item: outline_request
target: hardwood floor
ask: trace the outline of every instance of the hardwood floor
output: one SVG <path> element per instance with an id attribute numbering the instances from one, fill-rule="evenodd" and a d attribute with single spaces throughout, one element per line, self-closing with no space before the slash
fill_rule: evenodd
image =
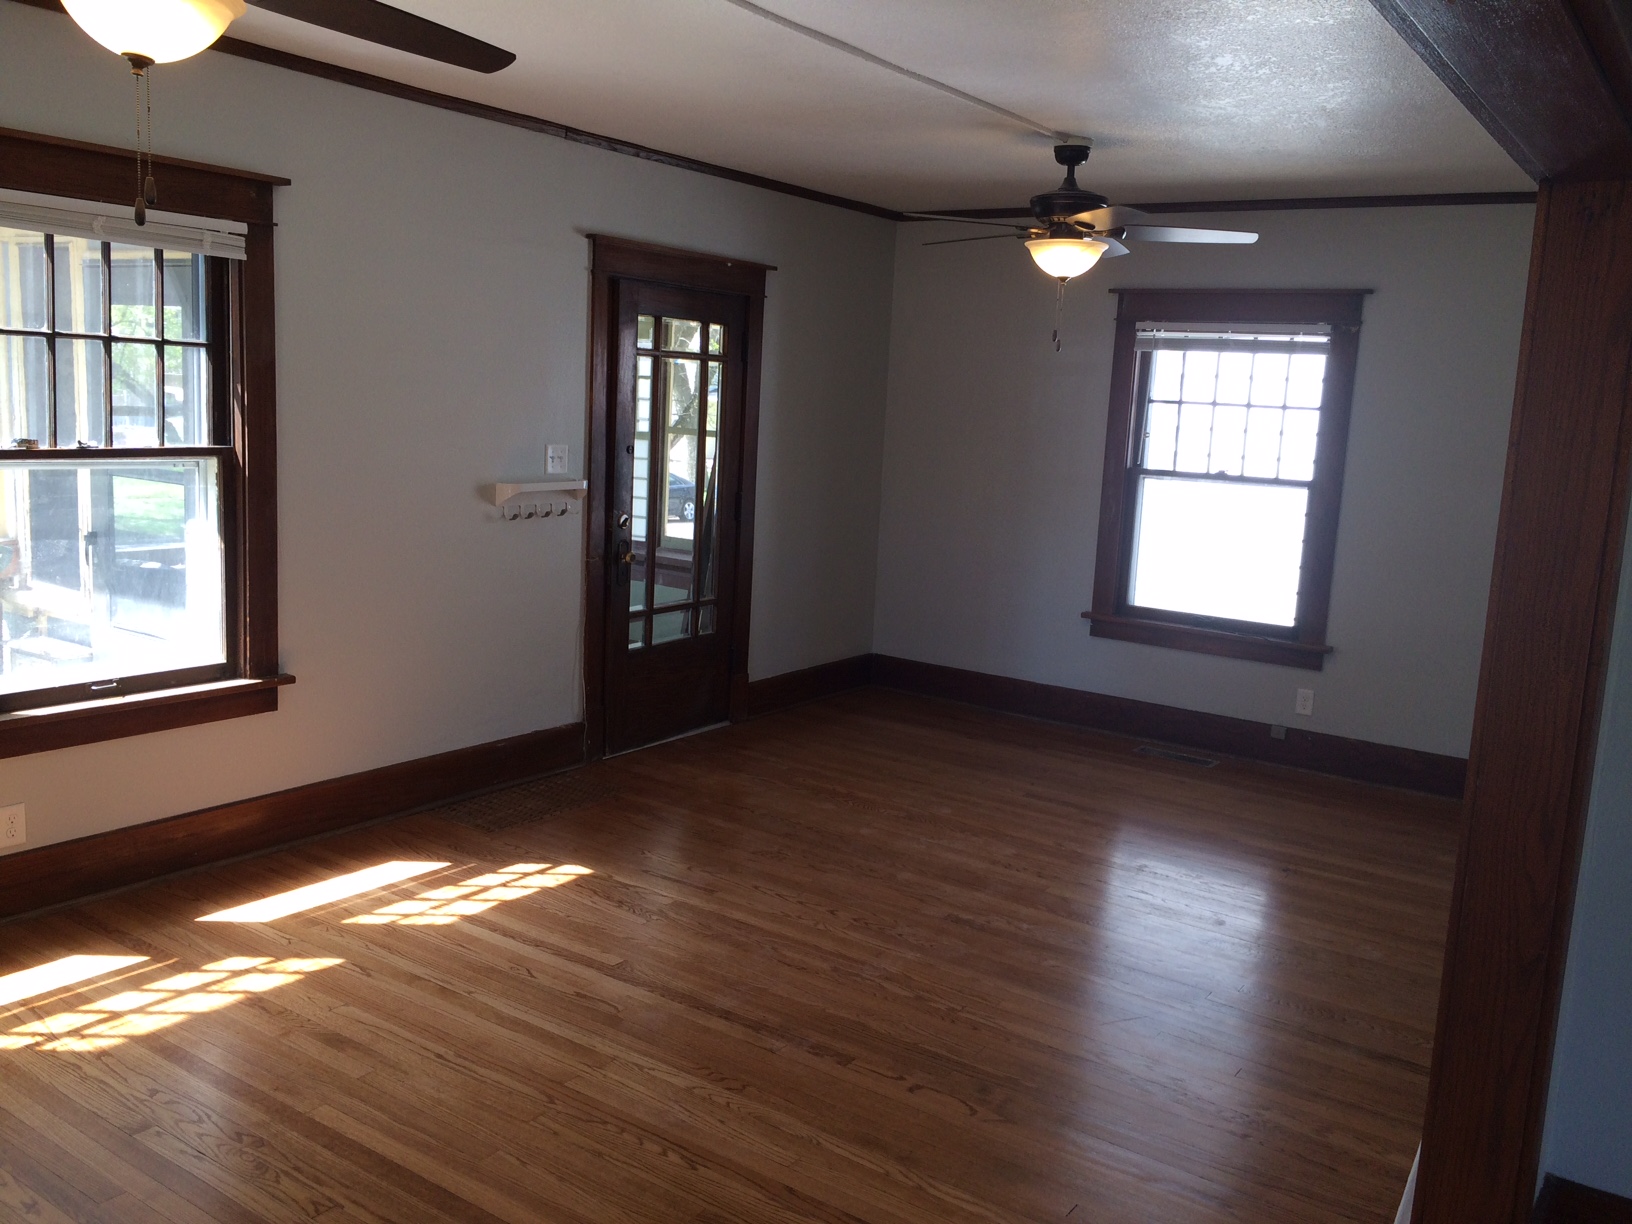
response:
<path id="1" fill-rule="evenodd" d="M 617 759 L 510 795 L 383 824 L 0 927 L 0 1219 L 38 1221 L 868 1221 L 1276 1222 L 1387 1221 L 1403 1185 L 1421 1123 L 1459 809 L 1452 802 L 1228 761 L 1211 770 L 1137 755 L 1133 742 L 881 691 L 863 691 Z M 199 917 L 389 862 L 420 863 L 409 879 L 268 922 L 198 922 Z M 22 1000 L 24 970 L 85 971 L 74 955 L 147 959 Z M 530 805 L 543 819 L 502 829 Z"/>

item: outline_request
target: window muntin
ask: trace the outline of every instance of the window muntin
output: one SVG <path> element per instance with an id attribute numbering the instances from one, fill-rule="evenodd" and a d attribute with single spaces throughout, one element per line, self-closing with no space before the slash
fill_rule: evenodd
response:
<path id="1" fill-rule="evenodd" d="M 1312 325 L 1294 329 L 1231 329 L 1141 325 L 1136 337 L 1140 399 L 1130 475 L 1135 483 L 1127 605 L 1219 621 L 1288 629 L 1296 627 L 1310 489 L 1313 485 L 1330 339 L 1329 329 Z"/>
<path id="2" fill-rule="evenodd" d="M 239 265 L 218 257 L 0 227 L 0 712 L 226 678 L 235 666 L 226 510 L 238 471 L 225 409 L 231 357 L 226 319 Z"/>

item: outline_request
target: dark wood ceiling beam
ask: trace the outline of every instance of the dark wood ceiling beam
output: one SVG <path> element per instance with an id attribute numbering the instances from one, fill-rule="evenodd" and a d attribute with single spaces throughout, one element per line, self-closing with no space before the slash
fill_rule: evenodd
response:
<path id="1" fill-rule="evenodd" d="M 1379 12 L 1525 171 L 1538 180 L 1616 178 L 1632 175 L 1632 127 L 1612 81 L 1632 82 L 1632 60 L 1611 0 L 1371 0 Z"/>

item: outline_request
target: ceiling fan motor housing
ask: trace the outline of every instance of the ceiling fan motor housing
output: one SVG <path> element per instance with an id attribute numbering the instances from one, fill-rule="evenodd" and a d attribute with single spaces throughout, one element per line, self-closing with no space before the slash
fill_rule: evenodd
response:
<path id="1" fill-rule="evenodd" d="M 1076 182 L 1076 168 L 1086 162 L 1091 151 L 1090 146 L 1083 144 L 1059 144 L 1054 147 L 1054 155 L 1057 162 L 1066 168 L 1065 179 L 1058 189 L 1032 197 L 1030 203 L 1033 214 L 1039 222 L 1045 226 L 1065 222 L 1083 213 L 1108 208 L 1110 201 L 1102 195 L 1081 189 Z"/>

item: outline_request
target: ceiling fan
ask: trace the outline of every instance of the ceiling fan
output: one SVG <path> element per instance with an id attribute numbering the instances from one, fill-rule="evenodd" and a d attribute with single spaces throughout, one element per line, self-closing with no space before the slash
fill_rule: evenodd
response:
<path id="1" fill-rule="evenodd" d="M 128 61 L 138 89 L 137 191 L 134 211 L 137 225 L 145 224 L 147 208 L 157 206 L 157 191 L 152 172 L 150 71 L 155 64 L 173 62 L 200 53 L 216 41 L 232 22 L 246 13 L 246 0 L 60 0 L 67 13 L 91 38 Z M 478 72 L 494 73 L 515 62 L 515 54 L 446 26 L 376 0 L 247 0 L 247 4 L 312 25 L 393 49 Z"/>
<path id="2" fill-rule="evenodd" d="M 1147 214 L 1127 206 L 1113 206 L 1105 196 L 1080 188 L 1075 171 L 1088 160 L 1091 149 L 1087 144 L 1056 144 L 1053 157 L 1066 171 L 1064 181 L 1057 189 L 1034 196 L 1027 208 L 974 217 L 927 213 L 906 213 L 909 217 L 1001 227 L 1009 233 L 928 242 L 923 245 L 940 245 L 1003 237 L 1026 238 L 1026 245 L 1038 267 L 1062 283 L 1089 271 L 1101 258 L 1129 254 L 1126 242 L 1245 244 L 1257 242 L 1256 232 L 1158 226 L 1143 223 Z M 1031 218 L 1030 225 L 1016 225 L 998 217 Z"/>

